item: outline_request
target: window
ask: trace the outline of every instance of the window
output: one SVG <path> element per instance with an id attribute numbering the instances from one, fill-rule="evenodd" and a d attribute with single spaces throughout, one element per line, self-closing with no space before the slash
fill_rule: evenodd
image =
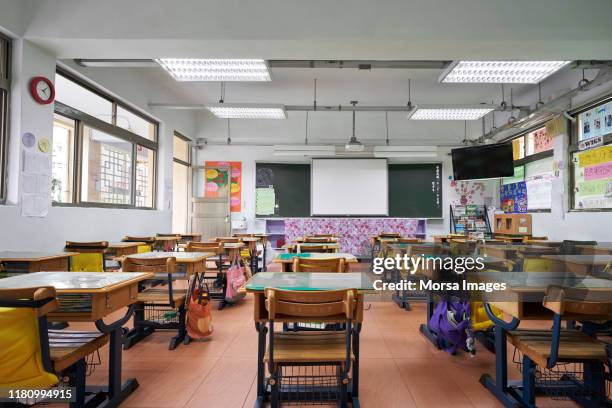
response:
<path id="1" fill-rule="evenodd" d="M 573 143 L 570 148 L 571 201 L 573 210 L 584 211 L 612 211 L 612 94 L 593 106 L 589 106 L 576 113 L 578 119 L 573 132 Z"/>
<path id="2" fill-rule="evenodd" d="M 72 199 L 73 185 L 73 159 L 75 135 L 75 121 L 55 113 L 53 125 L 52 173 L 52 197 L 53 201 L 61 203 L 70 203 Z"/>
<path id="3" fill-rule="evenodd" d="M 6 167 L 8 143 L 8 132 L 9 128 L 8 123 L 9 119 L 10 81 L 10 56 L 11 44 L 9 39 L 0 34 L 0 202 L 4 202 L 6 186 Z"/>
<path id="4" fill-rule="evenodd" d="M 501 205 L 507 212 L 522 211 L 534 212 L 543 211 L 550 211 L 552 204 L 553 152 L 553 138 L 547 134 L 546 127 L 542 126 L 512 139 L 514 164 L 514 177 L 503 178 L 500 188 L 500 194 L 504 196 Z M 517 184 L 513 187 L 505 188 L 511 184 Z M 508 205 L 509 202 L 522 204 Z M 511 196 L 517 194 L 516 198 Z"/>
<path id="5" fill-rule="evenodd" d="M 173 232 L 178 233 L 184 233 L 188 232 L 188 215 L 190 175 L 190 168 L 191 160 L 189 140 L 175 131 L 173 146 L 173 193 L 172 224 Z"/>
<path id="6" fill-rule="evenodd" d="M 56 90 L 59 84 L 60 89 L 56 94 L 53 149 L 53 199 L 55 203 L 66 203 L 74 205 L 133 207 L 144 208 L 154 208 L 155 202 L 157 139 L 158 123 L 125 107 L 118 102 L 96 90 L 75 80 L 62 72 L 56 74 Z"/>

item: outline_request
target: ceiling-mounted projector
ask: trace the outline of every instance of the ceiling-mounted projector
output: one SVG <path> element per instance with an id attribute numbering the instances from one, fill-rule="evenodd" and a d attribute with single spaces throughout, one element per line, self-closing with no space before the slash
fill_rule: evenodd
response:
<path id="1" fill-rule="evenodd" d="M 355 135 L 355 108 L 358 102 L 356 101 L 349 102 L 353 105 L 352 118 L 352 136 L 348 143 L 345 146 L 345 151 L 350 152 L 364 152 L 365 147 L 362 143 L 358 141 Z"/>

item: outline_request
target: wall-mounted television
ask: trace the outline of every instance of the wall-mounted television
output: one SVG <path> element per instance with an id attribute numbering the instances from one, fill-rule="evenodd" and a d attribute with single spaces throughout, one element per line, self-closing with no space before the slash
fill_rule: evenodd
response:
<path id="1" fill-rule="evenodd" d="M 454 180 L 464 180 L 508 177 L 513 176 L 514 170 L 512 142 L 501 143 L 451 149 Z"/>

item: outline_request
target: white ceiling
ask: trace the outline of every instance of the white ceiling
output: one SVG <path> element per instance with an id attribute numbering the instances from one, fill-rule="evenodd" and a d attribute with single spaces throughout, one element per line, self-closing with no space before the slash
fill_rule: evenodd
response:
<path id="1" fill-rule="evenodd" d="M 247 1 L 235 0 L 104 0 L 0 0 L 0 26 L 49 50 L 62 59 L 82 58 L 103 59 L 111 58 L 206 57 L 284 59 L 444 60 L 465 59 L 612 59 L 612 0 L 538 0 L 383 0 L 316 0 L 306 1 L 270 0 Z M 318 78 L 318 105 L 348 105 L 350 100 L 358 100 L 360 105 L 405 105 L 408 99 L 408 78 L 412 78 L 412 102 L 416 104 L 467 104 L 501 102 L 500 87 L 495 85 L 439 84 L 440 70 L 420 70 L 286 69 L 275 68 L 271 83 L 227 83 L 225 102 L 278 103 L 289 105 L 308 105 L 313 103 L 313 79 Z M 143 98 L 147 103 L 176 103 L 181 104 L 215 102 L 219 99 L 219 83 L 177 83 L 160 68 L 78 68 L 80 72 L 93 78 L 126 78 L 126 89 L 134 75 L 155 85 L 156 91 Z M 451 122 L 425 123 L 405 120 L 405 113 L 389 113 L 391 139 L 420 143 L 453 143 L 463 138 L 463 123 Z M 287 121 L 232 121 L 232 139 L 276 142 L 297 141 L 304 137 L 304 112 L 290 112 Z M 350 136 L 350 113 L 315 112 L 311 114 L 310 133 L 315 140 L 346 139 Z M 200 131 L 190 136 L 222 141 L 226 136 L 226 123 L 203 111 L 194 114 Z M 357 113 L 358 134 L 365 138 L 385 139 L 384 113 Z M 543 83 L 544 100 L 575 86 L 581 73 L 574 71 L 559 74 Z M 514 86 L 517 104 L 535 104 L 537 98 L 534 86 Z M 481 134 L 480 120 L 468 124 L 471 137 Z M 498 124 L 505 122 L 507 114 L 496 115 Z M 596 72 L 586 72 L 591 78 Z"/>

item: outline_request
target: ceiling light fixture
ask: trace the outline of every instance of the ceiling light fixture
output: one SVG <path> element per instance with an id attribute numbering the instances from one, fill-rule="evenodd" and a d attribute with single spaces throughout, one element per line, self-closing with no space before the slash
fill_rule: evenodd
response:
<path id="1" fill-rule="evenodd" d="M 271 77 L 268 65 L 264 59 L 194 59 L 164 58 L 154 60 L 162 67 L 177 81 L 271 81 Z"/>
<path id="2" fill-rule="evenodd" d="M 235 104 L 222 103 L 207 105 L 206 108 L 218 118 L 243 119 L 285 119 L 287 118 L 284 106 L 282 105 L 270 105 L 248 104 Z"/>
<path id="3" fill-rule="evenodd" d="M 408 114 L 408 119 L 413 120 L 477 120 L 495 109 L 491 107 L 447 107 L 425 108 L 419 108 L 418 106 Z"/>
<path id="4" fill-rule="evenodd" d="M 534 84 L 538 83 L 572 61 L 455 61 L 444 71 L 440 77 L 440 82 L 449 83 L 519 83 Z"/>

